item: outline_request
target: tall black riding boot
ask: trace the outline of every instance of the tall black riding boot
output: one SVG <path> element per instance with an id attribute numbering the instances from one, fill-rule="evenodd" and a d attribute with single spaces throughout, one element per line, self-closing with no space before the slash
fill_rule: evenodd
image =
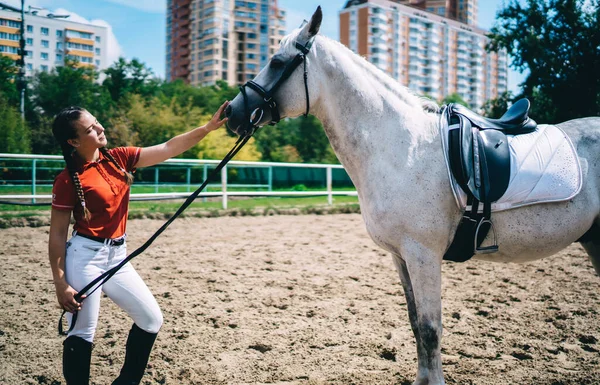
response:
<path id="1" fill-rule="evenodd" d="M 63 373 L 67 385 L 88 385 L 89 383 L 92 343 L 85 340 L 80 337 L 74 336 L 69 336 L 63 343 Z"/>
<path id="2" fill-rule="evenodd" d="M 138 385 L 143 377 L 153 345 L 155 341 L 157 334 L 149 333 L 141 329 L 135 323 L 131 329 L 127 340 L 125 361 L 119 376 L 111 385 Z"/>

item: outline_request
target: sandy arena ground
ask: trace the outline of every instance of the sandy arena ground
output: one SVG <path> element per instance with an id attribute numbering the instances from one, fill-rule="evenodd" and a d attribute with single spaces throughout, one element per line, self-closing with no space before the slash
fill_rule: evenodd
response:
<path id="1" fill-rule="evenodd" d="M 134 264 L 157 298 L 166 318 L 142 384 L 410 384 L 416 374 L 416 353 L 402 288 L 390 255 L 377 247 L 370 239 L 358 214 L 313 216 L 231 217 L 199 219 L 178 219 Z M 600 282 L 582 248 L 575 244 L 554 257 L 525 265 L 488 263 L 473 261 L 462 264 L 445 263 L 443 287 L 444 321 L 443 354 L 444 368 L 447 384 L 533 384 L 537 385 L 600 384 Z M 61 384 L 62 337 L 57 336 L 56 326 L 59 315 L 46 253 L 48 227 L 0 229 L 0 256 L 2 263 L 0 286 L 0 384 Z M 122 365 L 126 335 L 131 325 L 128 317 L 105 297 L 103 303 L 92 360 L 92 385 L 110 384 Z M 140 245 L 164 222 L 156 220 L 134 220 L 129 222 L 129 251 Z"/>

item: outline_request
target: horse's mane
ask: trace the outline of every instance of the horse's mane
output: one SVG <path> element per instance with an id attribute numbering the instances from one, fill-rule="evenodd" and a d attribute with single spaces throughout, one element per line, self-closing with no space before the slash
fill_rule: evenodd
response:
<path id="1" fill-rule="evenodd" d="M 402 85 L 388 74 L 370 62 L 364 57 L 357 54 L 341 43 L 332 39 L 326 37 L 322 35 L 318 35 L 318 37 L 328 44 L 334 45 L 341 50 L 350 56 L 356 58 L 356 63 L 369 73 L 376 77 L 380 84 L 385 87 L 389 91 L 397 95 L 407 103 L 416 107 L 420 106 L 425 112 L 438 113 L 441 107 L 434 101 L 427 97 L 416 94 L 414 91 Z"/>

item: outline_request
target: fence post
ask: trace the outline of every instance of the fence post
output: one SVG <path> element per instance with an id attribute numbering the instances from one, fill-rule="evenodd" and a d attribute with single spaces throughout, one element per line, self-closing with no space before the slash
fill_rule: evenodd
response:
<path id="1" fill-rule="evenodd" d="M 191 183 L 191 168 L 189 167 L 187 167 L 186 181 L 187 183 L 187 192 L 189 192 L 191 191 L 190 187 Z"/>
<path id="2" fill-rule="evenodd" d="M 274 167 L 270 166 L 268 168 L 268 182 L 269 188 L 268 186 L 268 191 L 272 191 L 273 185 L 273 168 Z"/>
<path id="3" fill-rule="evenodd" d="M 203 167 L 203 181 L 207 181 L 208 174 L 208 170 L 207 169 L 208 165 L 206 164 L 204 164 Z M 208 192 L 209 187 L 207 182 L 206 188 L 205 192 Z M 204 203 L 207 202 L 207 198 L 205 197 L 203 197 L 203 201 Z"/>
<path id="4" fill-rule="evenodd" d="M 32 162 L 32 195 L 36 196 L 36 159 L 33 159 Z M 36 203 L 36 199 L 34 198 L 32 198 L 32 203 Z"/>
<path id="5" fill-rule="evenodd" d="M 158 193 L 159 187 L 159 169 L 157 166 L 155 169 L 155 193 L 159 194 Z"/>
<path id="6" fill-rule="evenodd" d="M 332 198 L 332 167 L 327 167 L 326 172 L 327 184 L 328 200 L 328 204 L 331 205 L 332 205 L 333 201 Z"/>
<path id="7" fill-rule="evenodd" d="M 226 166 L 222 168 L 221 173 L 222 193 L 222 207 L 223 209 L 227 209 L 227 168 Z"/>

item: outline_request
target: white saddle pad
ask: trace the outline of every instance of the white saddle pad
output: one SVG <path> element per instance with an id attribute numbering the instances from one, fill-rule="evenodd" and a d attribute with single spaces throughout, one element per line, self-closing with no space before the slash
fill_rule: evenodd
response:
<path id="1" fill-rule="evenodd" d="M 538 125 L 537 130 L 529 134 L 507 136 L 510 150 L 511 162 L 510 182 L 506 193 L 496 202 L 492 204 L 492 211 L 496 212 L 529 205 L 570 200 L 580 192 L 582 187 L 582 169 L 576 151 L 571 141 L 565 133 L 556 126 L 548 125 Z M 448 131 L 454 129 L 458 129 L 458 125 L 448 127 L 441 124 L 441 131 L 442 142 L 453 192 L 460 210 L 466 209 L 467 201 L 467 196 L 455 180 L 450 167 L 448 147 Z"/>

